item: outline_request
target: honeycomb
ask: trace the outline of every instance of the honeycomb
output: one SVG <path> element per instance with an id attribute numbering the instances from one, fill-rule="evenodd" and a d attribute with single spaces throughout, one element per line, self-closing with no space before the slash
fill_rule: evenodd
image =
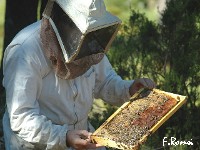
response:
<path id="1" fill-rule="evenodd" d="M 181 100 L 185 102 L 186 97 L 176 96 L 172 96 L 168 93 L 162 92 L 159 90 L 143 90 L 128 102 L 121 107 L 101 126 L 94 132 L 92 136 L 92 140 L 94 143 L 98 143 L 106 146 L 121 149 L 138 149 L 141 144 L 144 143 L 148 136 L 153 132 L 152 129 L 157 123 L 156 129 L 173 114 L 178 108 L 177 106 L 184 103 L 180 103 Z M 175 111 L 170 112 L 172 108 Z M 166 118 L 166 114 L 170 113 Z M 161 119 L 165 118 L 165 120 Z"/>

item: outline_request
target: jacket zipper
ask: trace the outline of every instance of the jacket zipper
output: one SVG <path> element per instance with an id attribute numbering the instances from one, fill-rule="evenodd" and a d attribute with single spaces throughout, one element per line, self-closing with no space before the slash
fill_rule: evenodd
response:
<path id="1" fill-rule="evenodd" d="M 76 103 L 75 105 L 76 99 L 76 97 L 78 93 L 77 87 L 75 83 L 75 80 L 71 80 L 70 83 L 70 85 L 72 89 L 74 96 L 73 95 L 74 106 L 73 110 L 75 115 L 75 121 L 73 125 L 75 130 L 75 127 L 78 122 L 78 117 L 76 109 Z"/>

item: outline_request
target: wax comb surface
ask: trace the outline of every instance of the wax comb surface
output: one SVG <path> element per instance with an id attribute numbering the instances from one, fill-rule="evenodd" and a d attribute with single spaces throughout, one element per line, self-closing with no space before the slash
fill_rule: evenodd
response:
<path id="1" fill-rule="evenodd" d="M 139 148 L 139 146 L 145 142 L 149 135 L 153 133 L 181 107 L 186 101 L 187 96 L 184 96 L 167 92 L 156 89 L 150 90 L 142 89 L 135 94 L 131 99 L 131 100 L 123 105 L 114 113 L 94 132 L 91 137 L 92 138 L 92 142 L 101 144 L 102 145 L 119 149 L 133 149 L 135 150 Z"/>

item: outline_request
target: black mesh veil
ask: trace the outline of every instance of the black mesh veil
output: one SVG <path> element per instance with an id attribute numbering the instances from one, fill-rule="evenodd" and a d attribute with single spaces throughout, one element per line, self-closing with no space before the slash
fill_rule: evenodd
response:
<path id="1" fill-rule="evenodd" d="M 53 68 L 55 72 L 60 78 L 67 79 L 73 79 L 85 73 L 91 66 L 96 64 L 100 62 L 103 58 L 105 53 L 108 49 L 114 38 L 118 30 L 120 23 L 120 21 L 111 15 L 103 9 L 100 14 L 96 12 L 97 8 L 99 9 L 104 7 L 96 7 L 91 10 L 86 7 L 89 11 L 89 12 L 80 11 L 75 9 L 76 5 L 72 5 L 75 7 L 66 7 L 70 4 L 75 3 L 79 3 L 79 1 L 67 0 L 54 0 L 56 1 L 49 0 L 47 4 L 46 8 L 44 12 L 41 27 L 41 37 L 44 51 L 47 57 L 51 62 Z M 96 0 L 94 6 L 98 5 L 102 5 L 101 1 Z M 85 14 L 89 14 L 94 9 L 93 15 L 85 16 Z M 73 15 L 78 14 L 80 15 Z"/>
<path id="2" fill-rule="evenodd" d="M 60 7 L 59 5 L 55 3 L 52 10 L 51 17 L 51 18 L 54 23 L 56 27 L 61 40 L 60 45 L 61 43 L 61 48 L 63 47 L 65 52 L 68 56 L 69 62 L 73 60 L 79 59 L 86 56 L 99 53 L 104 53 L 107 49 L 107 47 L 116 31 L 119 25 L 119 24 L 114 25 L 103 28 L 98 29 L 91 32 L 87 32 L 83 34 L 71 19 Z"/>

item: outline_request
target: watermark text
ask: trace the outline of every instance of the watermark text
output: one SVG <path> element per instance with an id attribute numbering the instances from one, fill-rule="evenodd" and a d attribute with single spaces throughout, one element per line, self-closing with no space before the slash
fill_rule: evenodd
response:
<path id="1" fill-rule="evenodd" d="M 174 137 L 168 138 L 169 137 L 164 137 L 163 140 L 163 146 L 167 146 L 165 145 L 171 146 L 186 145 L 193 145 L 192 139 L 190 140 L 185 140 L 181 141 L 183 140 L 178 140 Z"/>

